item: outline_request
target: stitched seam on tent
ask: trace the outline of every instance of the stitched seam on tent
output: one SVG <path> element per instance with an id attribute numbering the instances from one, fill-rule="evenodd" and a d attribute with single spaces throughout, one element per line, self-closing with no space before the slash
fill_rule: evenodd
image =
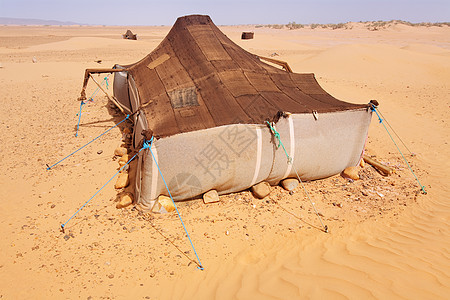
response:
<path id="1" fill-rule="evenodd" d="M 252 186 L 256 183 L 260 171 L 262 154 L 262 133 L 261 128 L 256 128 L 257 138 L 257 147 L 256 164 L 253 178 L 251 183 L 250 186 Z"/>
<path id="2" fill-rule="evenodd" d="M 177 126 L 179 132 L 182 132 L 181 129 L 180 125 L 176 117 L 175 111 L 172 108 L 173 119 L 174 119 Z M 163 85 L 164 86 L 164 84 L 158 71 L 158 67 L 154 67 L 156 68 L 154 70 L 160 81 Z M 170 102 L 170 98 L 169 96 L 166 88 L 164 87 L 166 96 L 167 96 L 169 100 Z M 173 51 L 173 49 L 169 42 L 169 45 L 172 51 Z M 163 95 L 162 93 L 161 95 Z"/>
<path id="3" fill-rule="evenodd" d="M 188 70 L 181 60 L 177 58 L 178 60 L 183 67 L 186 71 L 187 74 L 197 88 L 198 84 L 198 82 L 203 79 L 208 78 L 214 74 L 208 74 L 205 76 L 198 78 L 195 80 L 189 72 Z M 198 97 L 200 98 L 203 105 L 207 111 L 214 125 L 217 126 L 217 124 L 213 117 L 212 118 L 213 115 L 207 104 L 207 101 L 205 101 L 201 93 L 202 92 L 199 92 Z M 195 41 L 195 39 L 192 35 L 192 34 L 188 29 L 187 31 L 191 37 L 194 41 L 193 45 L 195 45 L 208 63 L 211 64 L 212 68 L 216 70 L 217 72 L 217 70 L 212 63 L 208 60 L 207 59 L 205 55 L 201 50 L 201 49 Z M 170 42 L 169 45 L 172 51 L 174 51 Z M 199 103 L 201 108 L 203 106 Z"/>
<path id="4" fill-rule="evenodd" d="M 241 109 L 248 118 L 254 122 L 256 121 L 246 112 L 246 111 L 236 99 L 238 97 L 234 97 L 233 93 L 228 89 L 227 85 L 224 84 L 221 79 L 219 75 L 217 75 L 218 80 L 220 81 L 223 86 L 230 94 L 234 99 L 236 103 Z M 250 85 L 254 88 L 254 86 L 253 86 L 245 75 L 245 72 L 241 71 L 243 70 L 240 70 L 243 74 L 244 76 L 247 80 Z M 217 74 L 219 74 L 219 72 L 217 68 L 210 62 L 209 62 L 216 71 Z M 222 48 L 223 47 L 225 52 L 231 57 L 230 52 L 229 54 L 227 50 L 222 44 Z M 257 91 L 256 88 L 255 90 Z M 214 33 L 215 35 L 215 32 Z"/>
<path id="5" fill-rule="evenodd" d="M 156 162 L 158 159 L 157 151 L 156 148 L 155 143 L 152 147 L 152 151 L 154 155 L 155 159 L 153 160 L 152 158 L 152 176 L 151 195 L 151 200 L 155 200 L 158 195 L 156 195 L 157 191 L 158 177 L 159 175 L 157 167 Z"/>
<path id="6" fill-rule="evenodd" d="M 291 172 L 294 159 L 295 149 L 295 136 L 293 120 L 292 116 L 289 116 L 288 119 L 289 124 L 290 144 L 290 151 L 289 156 L 291 159 L 292 163 L 289 163 L 288 162 L 286 171 L 283 177 L 281 178 L 286 178 L 290 173 Z"/>

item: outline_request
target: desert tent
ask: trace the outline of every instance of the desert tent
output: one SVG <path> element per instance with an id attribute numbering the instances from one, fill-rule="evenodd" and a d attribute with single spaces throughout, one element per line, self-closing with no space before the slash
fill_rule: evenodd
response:
<path id="1" fill-rule="evenodd" d="M 121 35 L 123 36 L 123 39 L 137 40 L 137 35 L 132 33 L 132 31 L 128 29 L 125 34 Z"/>
<path id="2" fill-rule="evenodd" d="M 319 179 L 339 173 L 347 167 L 357 165 L 361 158 L 372 114 L 368 104 L 352 104 L 338 100 L 323 90 L 316 80 L 314 74 L 299 74 L 290 72 L 288 65 L 280 63 L 286 70 L 263 62 L 261 58 L 242 49 L 219 30 L 208 16 L 200 15 L 179 17 L 167 36 L 151 53 L 135 64 L 114 66 L 114 96 L 122 110 L 133 113 L 134 131 L 134 148 L 140 149 L 143 139 L 154 137 L 151 150 L 140 151 L 136 179 L 136 202 L 140 207 L 151 209 L 159 195 L 168 195 L 164 182 L 158 172 L 160 167 L 174 200 L 189 199 L 213 189 L 222 194 L 244 190 L 262 181 L 276 184 L 282 179 L 296 176 L 295 170 L 303 180 Z M 279 147 L 278 135 L 284 147 Z M 275 131 L 269 128 L 268 124 L 272 125 Z"/>

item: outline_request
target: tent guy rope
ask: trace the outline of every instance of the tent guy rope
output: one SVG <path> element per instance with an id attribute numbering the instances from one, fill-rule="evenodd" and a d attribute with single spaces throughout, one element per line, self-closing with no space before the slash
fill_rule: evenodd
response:
<path id="1" fill-rule="evenodd" d="M 407 165 L 409 169 L 412 173 L 418 183 L 421 188 L 423 194 L 427 194 L 426 189 L 425 191 L 425 186 L 423 186 L 409 164 L 402 152 L 393 138 L 391 134 L 384 123 L 385 120 L 381 118 L 377 108 L 377 101 L 376 103 L 371 101 L 371 105 L 370 109 L 374 112 L 375 112 L 379 120 L 379 124 L 380 122 L 384 127 L 392 141 L 401 155 L 403 159 Z"/>
<path id="2" fill-rule="evenodd" d="M 100 87 L 97 87 L 97 88 L 93 93 L 88 99 L 89 100 L 81 100 L 80 103 L 80 107 L 78 115 L 78 122 L 75 137 L 78 137 L 78 133 L 80 125 L 82 109 L 83 105 L 87 103 L 88 102 L 93 101 L 93 100 L 97 93 L 100 89 Z M 109 88 L 109 84 L 108 79 L 111 74 L 108 74 L 101 83 L 101 87 L 106 81 L 106 85 L 107 89 Z"/>
<path id="3" fill-rule="evenodd" d="M 151 148 L 152 148 L 154 137 L 151 137 L 150 141 L 145 141 L 144 140 L 143 148 L 140 149 L 146 149 L 150 149 L 149 150 L 156 165 L 169 195 L 174 206 L 178 216 L 184 229 L 194 252 L 198 261 L 197 265 L 198 265 L 197 269 L 204 270 L 204 268 L 202 265 L 199 257 L 194 246 L 190 236 L 184 223 L 179 212 L 171 193 L 166 182 L 158 163 Z M 150 142 L 150 146 L 148 143 Z"/>
<path id="4" fill-rule="evenodd" d="M 324 224 L 317 210 L 316 209 L 315 204 L 312 200 L 307 190 L 296 169 L 293 164 L 293 160 L 291 156 L 289 156 L 281 140 L 281 137 L 278 131 L 275 129 L 274 124 L 269 123 L 271 122 L 266 121 L 266 123 L 269 127 L 271 131 L 271 132 L 277 140 L 278 142 L 277 149 L 281 145 L 287 157 L 287 162 L 288 164 L 292 164 L 292 168 L 293 168 L 300 183 L 316 214 L 322 226 L 325 233 L 328 233 L 328 226 Z"/>
<path id="5" fill-rule="evenodd" d="M 108 129 L 104 132 L 89 142 L 73 152 L 65 157 L 54 164 L 50 166 L 47 163 L 47 170 L 49 170 L 71 156 L 79 151 L 99 138 L 111 130 L 119 125 L 125 121 L 129 119 L 130 115 L 127 115 L 124 119 L 115 125 Z"/>
<path id="6" fill-rule="evenodd" d="M 102 187 L 79 208 L 65 223 L 61 224 L 61 231 L 63 232 L 65 231 L 65 227 L 69 221 L 77 215 L 93 198 L 115 177 L 137 156 L 142 149 L 137 153 L 130 159 L 129 159 L 127 163 L 118 170 Z"/>

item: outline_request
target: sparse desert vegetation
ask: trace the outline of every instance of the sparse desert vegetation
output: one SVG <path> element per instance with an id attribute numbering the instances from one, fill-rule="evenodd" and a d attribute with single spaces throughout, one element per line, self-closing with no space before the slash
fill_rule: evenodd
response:
<path id="1" fill-rule="evenodd" d="M 316 23 L 306 24 L 301 24 L 294 22 L 290 22 L 287 24 L 278 24 L 256 25 L 255 28 L 261 28 L 263 27 L 275 29 L 285 29 L 293 30 L 305 28 L 314 29 L 334 29 L 332 30 L 341 29 L 352 29 L 354 24 L 363 24 L 368 30 L 373 31 L 385 29 L 399 24 L 404 25 L 416 27 L 432 27 L 434 26 L 439 27 L 450 26 L 450 22 L 426 22 L 414 23 L 406 21 L 398 20 L 385 21 L 379 20 L 381 21 L 363 21 L 355 22 L 339 23 L 335 24 L 331 23 L 327 24 L 320 24 Z"/>

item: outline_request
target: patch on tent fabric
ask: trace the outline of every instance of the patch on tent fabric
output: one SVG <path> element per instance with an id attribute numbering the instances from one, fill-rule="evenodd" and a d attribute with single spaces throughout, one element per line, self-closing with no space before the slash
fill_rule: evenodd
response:
<path id="1" fill-rule="evenodd" d="M 196 114 L 196 112 L 194 110 L 190 109 L 184 109 L 179 111 L 181 116 L 182 117 L 186 118 L 195 116 Z"/>
<path id="2" fill-rule="evenodd" d="M 181 108 L 195 106 L 199 106 L 197 95 L 197 92 L 195 87 L 191 87 L 187 88 L 179 89 L 168 92 L 169 97 L 171 101 L 173 108 Z"/>
<path id="3" fill-rule="evenodd" d="M 170 56 L 168 54 L 164 53 L 164 54 L 160 56 L 147 65 L 147 68 L 152 69 L 153 69 L 160 65 L 169 59 L 170 59 Z"/>

